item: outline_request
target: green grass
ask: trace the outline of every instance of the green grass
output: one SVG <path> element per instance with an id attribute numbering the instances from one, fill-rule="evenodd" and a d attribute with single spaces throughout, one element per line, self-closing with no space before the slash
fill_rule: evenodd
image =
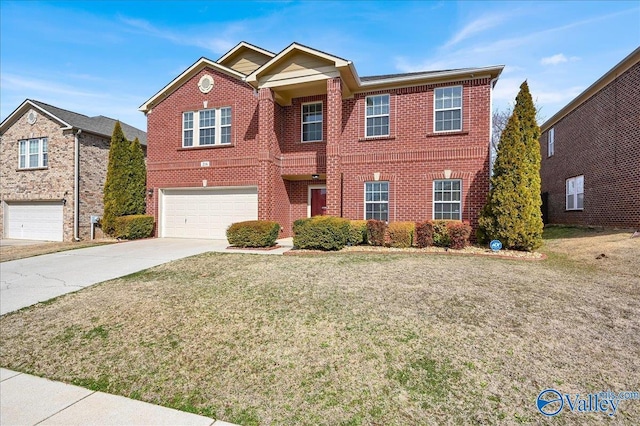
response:
<path id="1" fill-rule="evenodd" d="M 269 256 L 234 254 L 207 254 L 178 261 L 105 283 L 0 318 L 0 366 L 240 424 L 349 425 L 462 424 L 536 423 L 543 420 L 535 407 L 535 397 L 545 386 L 578 393 L 601 389 L 635 389 L 640 381 L 640 334 L 640 290 L 637 277 L 614 270 L 572 266 L 580 263 L 558 247 L 549 250 L 559 259 L 533 262 L 487 258 L 415 254 L 389 255 L 384 253 Z M 629 423 L 640 414 L 640 404 L 627 403 L 614 420 Z M 605 420 L 596 416 L 561 416 L 556 424 L 598 423 Z M 555 239 L 554 245 L 576 239 Z M 621 243 L 636 244 L 626 238 Z"/>

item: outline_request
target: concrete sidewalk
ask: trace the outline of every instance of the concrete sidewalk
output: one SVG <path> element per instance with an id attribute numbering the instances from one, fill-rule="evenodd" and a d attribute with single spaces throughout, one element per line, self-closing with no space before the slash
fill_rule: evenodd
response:
<path id="1" fill-rule="evenodd" d="M 171 261 L 207 252 L 249 253 L 279 255 L 292 248 L 292 238 L 277 241 L 281 248 L 266 251 L 228 249 L 227 240 L 153 239 L 120 243 L 74 250 L 7 262 L 0 263 L 0 313 L 4 314 L 111 279 L 120 277 Z M 201 416 L 114 395 L 98 392 L 5 369 L 0 369 L 0 425 L 140 425 L 207 425 L 224 426 L 233 424 Z"/>
<path id="2" fill-rule="evenodd" d="M 82 388 L 0 368 L 0 424 L 4 426 L 17 425 L 23 426 L 50 425 L 80 426 L 97 425 L 103 426 L 116 425 L 147 425 L 228 426 L 233 424 L 226 422 L 122 397 L 89 390 Z"/>

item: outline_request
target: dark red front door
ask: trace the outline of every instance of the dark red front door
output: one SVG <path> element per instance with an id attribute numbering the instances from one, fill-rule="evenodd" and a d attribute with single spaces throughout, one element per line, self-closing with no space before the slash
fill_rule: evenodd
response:
<path id="1" fill-rule="evenodd" d="M 315 189 L 313 188 L 309 191 L 311 191 L 311 216 L 325 215 L 327 210 L 326 205 L 326 188 L 319 188 Z"/>

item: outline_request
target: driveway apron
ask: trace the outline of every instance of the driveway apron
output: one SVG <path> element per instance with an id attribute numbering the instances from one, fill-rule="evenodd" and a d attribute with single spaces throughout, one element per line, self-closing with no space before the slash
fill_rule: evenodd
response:
<path id="1" fill-rule="evenodd" d="M 104 281 L 120 277 L 171 261 L 210 251 L 224 251 L 228 244 L 226 240 L 163 239 L 133 241 L 74 250 L 0 263 L 0 315 L 32 305 Z"/>

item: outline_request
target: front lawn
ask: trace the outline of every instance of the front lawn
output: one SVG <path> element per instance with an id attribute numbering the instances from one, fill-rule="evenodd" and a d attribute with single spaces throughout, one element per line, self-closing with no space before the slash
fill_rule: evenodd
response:
<path id="1" fill-rule="evenodd" d="M 543 389 L 554 388 L 567 393 L 640 390 L 640 273 L 637 268 L 615 272 L 604 263 L 578 261 L 562 251 L 560 242 L 543 262 L 440 255 L 347 253 L 295 256 L 269 256 L 238 254 L 206 254 L 171 263 L 96 286 L 0 318 L 0 366 L 243 424 L 376 425 L 499 423 L 539 423 L 546 419 L 536 410 L 536 398 Z M 565 409 L 554 421 L 558 424 L 603 423 L 612 419 L 601 413 L 576 414 Z M 629 424 L 640 417 L 640 401 L 622 401 L 612 421 Z M 619 237 L 621 244 L 630 244 L 622 257 L 640 263 L 640 238 Z M 611 251 L 603 262 L 615 262 L 618 255 Z"/>

